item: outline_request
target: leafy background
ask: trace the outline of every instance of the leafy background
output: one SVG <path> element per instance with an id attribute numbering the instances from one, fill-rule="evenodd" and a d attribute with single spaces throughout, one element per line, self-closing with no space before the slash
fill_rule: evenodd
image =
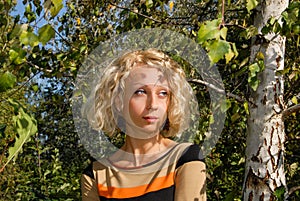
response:
<path id="1" fill-rule="evenodd" d="M 212 1 L 208 0 L 182 1 L 152 0 L 134 1 L 108 1 L 44 0 L 24 0 L 19 2 L 9 0 L 0 2 L 0 29 L 1 33 L 0 46 L 0 164 L 0 200 L 80 200 L 80 175 L 89 162 L 89 155 L 80 143 L 74 128 L 71 106 L 75 77 L 82 62 L 98 44 L 120 33 L 135 29 L 160 27 L 182 33 L 196 41 L 207 51 L 212 63 L 216 63 L 223 80 L 227 94 L 225 127 L 220 140 L 206 160 L 208 168 L 208 200 L 241 200 L 244 175 L 247 120 L 248 108 L 252 106 L 249 97 L 250 90 L 255 90 L 259 83 L 257 73 L 263 70 L 259 54 L 254 63 L 249 62 L 251 40 L 258 34 L 253 24 L 253 14 L 259 2 L 255 0 L 229 1 Z M 272 31 L 286 36 L 285 70 L 281 72 L 285 79 L 285 101 L 288 106 L 297 105 L 300 97 L 299 66 L 300 1 L 292 0 L 282 16 L 282 24 L 272 18 L 264 29 L 264 33 Z M 285 118 L 286 141 L 285 164 L 287 183 L 290 190 L 290 200 L 300 200 L 300 176 L 299 172 L 300 150 L 299 142 L 300 138 L 299 112 L 295 112 Z M 204 85 L 193 83 L 202 110 L 199 131 L 205 130 L 209 122 L 209 115 L 207 89 Z M 201 143 L 202 139 L 200 134 L 195 143 Z M 192 72 L 187 70 L 189 77 L 193 78 Z"/>

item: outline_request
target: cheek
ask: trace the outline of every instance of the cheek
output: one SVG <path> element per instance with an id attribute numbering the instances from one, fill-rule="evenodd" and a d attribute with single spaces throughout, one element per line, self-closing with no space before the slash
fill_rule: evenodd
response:
<path id="1" fill-rule="evenodd" d="M 123 106 L 122 110 L 123 118 L 127 119 L 129 116 L 130 111 L 132 110 L 131 107 L 131 102 L 129 98 L 128 97 L 124 97 L 123 102 Z"/>
<path id="2" fill-rule="evenodd" d="M 131 115 L 134 114 L 136 115 L 141 114 L 144 109 L 145 106 L 143 101 L 141 100 L 132 99 L 128 102 L 128 106 L 129 112 Z"/>

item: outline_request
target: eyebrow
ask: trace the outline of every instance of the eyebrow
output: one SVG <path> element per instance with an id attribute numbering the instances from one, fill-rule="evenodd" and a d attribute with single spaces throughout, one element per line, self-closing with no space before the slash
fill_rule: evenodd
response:
<path id="1" fill-rule="evenodd" d="M 147 84 L 136 82 L 131 85 L 133 86 L 140 85 L 141 86 L 145 86 L 154 85 L 156 88 L 156 86 L 160 87 L 164 87 L 169 89 L 169 85 L 167 84 L 158 84 L 157 82 L 153 84 Z"/>

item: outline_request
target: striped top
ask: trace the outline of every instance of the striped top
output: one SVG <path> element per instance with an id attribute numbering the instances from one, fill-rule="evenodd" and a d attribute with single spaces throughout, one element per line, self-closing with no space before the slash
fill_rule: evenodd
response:
<path id="1" fill-rule="evenodd" d="M 95 161 L 85 170 L 81 180 L 82 196 L 82 201 L 121 201 L 119 200 L 129 201 L 202 201 L 206 200 L 205 185 L 206 176 L 205 171 L 205 165 L 198 145 L 192 145 L 189 143 L 182 143 L 174 146 L 162 156 L 156 160 L 140 167 L 132 168 L 122 168 L 111 165 L 103 165 L 109 162 L 106 158 L 101 161 Z"/>

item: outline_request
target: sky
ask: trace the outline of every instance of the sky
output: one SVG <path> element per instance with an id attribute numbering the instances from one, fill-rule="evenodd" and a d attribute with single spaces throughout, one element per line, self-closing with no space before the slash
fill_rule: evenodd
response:
<path id="1" fill-rule="evenodd" d="M 17 0 L 17 4 L 14 10 L 12 10 L 11 15 L 14 16 L 20 15 L 20 20 L 21 20 L 20 24 L 23 21 L 25 22 L 24 18 L 23 20 L 22 19 L 24 16 L 25 9 L 25 5 L 23 4 L 23 0 Z M 42 73 L 35 75 L 33 81 L 34 82 L 38 84 L 42 91 L 46 89 L 45 88 L 49 87 L 50 80 L 47 78 L 41 78 L 41 75 Z M 37 18 L 36 22 L 33 22 L 33 24 L 36 23 L 36 25 L 38 28 L 48 23 L 44 18 Z M 58 82 L 57 88 L 58 87 L 57 91 L 61 90 L 61 86 Z M 65 7 L 60 11 L 60 14 L 64 13 Z M 42 5 L 44 1 L 42 0 Z M 66 0 L 63 1 L 66 2 Z"/>
<path id="2" fill-rule="evenodd" d="M 15 8 L 11 13 L 14 17 L 15 16 L 19 14 L 21 18 L 21 20 L 24 15 L 26 5 L 23 4 L 23 0 L 17 0 L 17 4 Z M 37 18 L 38 21 L 37 26 L 40 27 L 45 24 L 48 23 L 43 19 Z M 64 4 L 64 6 L 60 11 L 58 15 L 58 16 L 63 13 L 64 13 L 64 12 L 66 8 L 65 3 L 66 5 L 66 0 L 63 0 Z M 44 3 L 44 1 L 42 0 L 41 1 L 42 6 Z"/>

